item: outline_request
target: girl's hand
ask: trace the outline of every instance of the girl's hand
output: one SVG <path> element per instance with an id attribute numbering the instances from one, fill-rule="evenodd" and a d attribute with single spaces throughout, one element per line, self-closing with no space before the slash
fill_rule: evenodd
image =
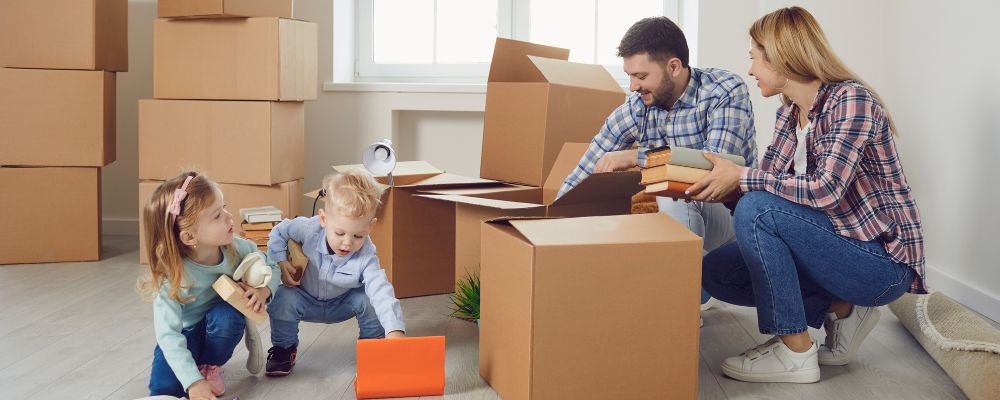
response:
<path id="1" fill-rule="evenodd" d="M 240 286 L 245 290 L 244 297 L 248 300 L 246 304 L 248 308 L 258 313 L 262 312 L 266 301 L 270 297 L 271 293 L 268 287 L 253 288 L 240 281 Z"/>
<path id="2" fill-rule="evenodd" d="M 199 380 L 192 384 L 188 389 L 188 397 L 192 400 L 217 400 L 217 397 L 213 393 L 210 385 L 205 379 Z"/>
<path id="3" fill-rule="evenodd" d="M 742 170 L 746 167 L 741 167 L 730 161 L 710 153 L 705 153 L 704 157 L 713 163 L 714 167 L 709 174 L 691 186 L 686 192 L 693 200 L 707 202 L 721 202 L 733 200 L 735 191 L 739 186 L 740 179 L 742 175 Z"/>

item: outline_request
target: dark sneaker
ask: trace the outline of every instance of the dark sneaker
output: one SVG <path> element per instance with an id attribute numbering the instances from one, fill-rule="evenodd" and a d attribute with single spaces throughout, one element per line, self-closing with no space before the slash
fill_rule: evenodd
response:
<path id="1" fill-rule="evenodd" d="M 277 346 L 273 346 L 268 350 L 268 354 L 266 366 L 266 376 L 285 376 L 289 374 L 294 365 L 297 352 L 297 347 L 294 346 L 288 349 Z"/>

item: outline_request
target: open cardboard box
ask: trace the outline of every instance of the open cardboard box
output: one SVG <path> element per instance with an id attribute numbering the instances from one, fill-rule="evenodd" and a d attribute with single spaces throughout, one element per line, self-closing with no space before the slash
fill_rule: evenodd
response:
<path id="1" fill-rule="evenodd" d="M 157 0 L 158 16 L 162 18 L 220 18 L 243 17 L 271 17 L 292 18 L 293 8 L 293 0 Z"/>

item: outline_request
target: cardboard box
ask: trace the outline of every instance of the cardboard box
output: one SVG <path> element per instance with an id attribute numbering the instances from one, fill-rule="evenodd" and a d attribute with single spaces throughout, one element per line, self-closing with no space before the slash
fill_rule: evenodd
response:
<path id="1" fill-rule="evenodd" d="M 139 100 L 139 179 L 165 180 L 174 177 L 185 169 L 196 168 L 208 174 L 215 182 L 226 183 L 268 185 L 302 179 L 304 175 L 304 102 L 215 101 Z"/>
<path id="2" fill-rule="evenodd" d="M 386 340 L 380 339 L 363 339 L 357 341 L 357 372 L 355 382 L 355 399 L 365 399 L 434 396 L 444 396 L 445 384 L 446 337 L 440 335 L 430 337 L 409 337 Z"/>
<path id="3" fill-rule="evenodd" d="M 480 375 L 506 400 L 541 399 L 695 399 L 697 394 L 699 302 L 702 246 L 701 238 L 664 214 L 652 214 L 537 220 L 502 220 L 483 223 L 480 340 Z"/>
<path id="4" fill-rule="evenodd" d="M 247 307 L 246 303 L 247 299 L 244 298 L 245 291 L 228 275 L 220 275 L 218 279 L 212 285 L 213 289 L 218 293 L 220 297 L 231 305 L 249 319 L 258 325 L 268 320 L 269 317 L 265 306 L 261 312 L 256 312 Z"/>
<path id="5" fill-rule="evenodd" d="M 40 263 L 76 261 L 92 261 L 100 259 L 101 239 L 101 176 L 99 168 L 62 167 L 22 168 L 0 167 L 0 205 L 3 227 L 0 231 L 0 242 L 5 250 L 0 251 L 0 264 Z"/>
<path id="6" fill-rule="evenodd" d="M 505 216 L 546 216 L 573 217 L 629 214 L 631 210 L 631 197 L 642 189 L 639 171 L 624 171 L 593 175 L 568 192 L 561 199 L 554 200 L 564 179 L 577 164 L 587 148 L 587 143 L 565 143 L 553 167 L 544 187 L 503 186 L 472 189 L 444 189 L 423 191 L 421 196 L 439 201 L 456 203 L 455 226 L 455 266 L 456 280 L 480 271 L 480 225 L 482 221 Z"/>
<path id="7" fill-rule="evenodd" d="M 240 17 L 271 17 L 292 18 L 293 0 L 157 0 L 158 14 L 159 18 L 217 18 Z"/>
<path id="8" fill-rule="evenodd" d="M 116 160 L 116 108 L 115 73 L 99 71 L 48 70 L 0 68 L 0 131 L 4 142 L 0 149 L 0 165 L 53 166 L 74 166 L 97 167 L 106 165 Z"/>
<path id="9" fill-rule="evenodd" d="M 422 161 L 398 162 L 393 174 L 394 186 L 388 189 L 383 196 L 383 203 L 376 215 L 377 221 L 371 232 L 371 238 L 376 246 L 380 262 L 394 288 L 397 297 L 401 298 L 448 293 L 452 293 L 455 285 L 455 204 L 429 199 L 418 195 L 420 190 L 496 185 L 495 181 L 467 177 L 446 173 Z M 360 165 L 334 166 L 337 172 L 365 169 Z M 384 176 L 375 176 L 379 182 L 386 184 L 388 179 Z M 306 195 L 315 199 L 318 190 Z"/>
<path id="10" fill-rule="evenodd" d="M 625 94 L 618 82 L 601 66 L 568 62 L 568 50 L 505 39 L 497 38 L 487 86 L 481 166 L 481 177 L 495 180 L 542 186 L 564 142 L 590 142 L 613 110 L 624 103 Z"/>
<path id="11" fill-rule="evenodd" d="M 254 100 L 287 101 L 315 100 L 317 96 L 317 62 L 318 52 L 316 23 L 274 18 L 229 18 L 208 20 L 203 19 L 181 20 L 157 19 L 154 24 L 154 97 L 160 99 Z"/>
<path id="12" fill-rule="evenodd" d="M 301 209 L 301 181 L 296 180 L 269 186 L 230 184 L 219 183 L 224 196 L 227 208 L 234 217 L 234 231 L 238 236 L 241 232 L 239 209 L 271 205 L 282 210 L 283 218 L 293 218 L 302 214 Z M 156 187 L 160 185 L 163 181 L 141 181 L 139 185 L 140 239 L 140 263 L 148 263 L 145 249 L 146 245 L 144 237 L 141 213 Z"/>
<path id="13" fill-rule="evenodd" d="M 128 19 L 127 0 L 0 0 L 0 66 L 23 68 L 128 71 Z"/>

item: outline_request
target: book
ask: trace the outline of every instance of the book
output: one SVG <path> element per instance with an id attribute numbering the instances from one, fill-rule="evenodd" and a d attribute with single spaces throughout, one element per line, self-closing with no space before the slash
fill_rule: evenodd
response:
<path id="1" fill-rule="evenodd" d="M 663 165 L 676 165 L 706 170 L 712 170 L 713 164 L 704 157 L 704 151 L 700 150 L 681 147 L 662 146 L 645 151 L 646 159 L 645 168 L 650 168 Z M 746 162 L 744 158 L 740 156 L 722 153 L 711 153 L 720 157 L 731 161 L 741 166 L 745 166 Z"/>
<path id="2" fill-rule="evenodd" d="M 253 224 L 265 222 L 280 222 L 282 218 L 282 211 L 272 206 L 264 206 L 266 207 L 244 208 L 239 210 L 242 219 L 247 223 Z"/>
<path id="3" fill-rule="evenodd" d="M 250 239 L 261 239 L 261 238 L 265 239 L 269 238 L 270 230 L 252 230 L 250 231 L 244 231 L 243 238 Z"/>
<path id="4" fill-rule="evenodd" d="M 262 238 L 246 238 L 249 240 L 255 243 L 258 247 L 263 246 L 267 247 L 266 246 L 269 240 L 269 238 L 266 237 Z"/>
<path id="5" fill-rule="evenodd" d="M 669 197 L 677 199 L 689 199 L 690 197 L 684 193 L 684 192 L 693 185 L 689 183 L 670 181 L 664 181 L 651 184 L 646 186 L 645 191 L 646 194 L 654 196 Z"/>
<path id="6" fill-rule="evenodd" d="M 662 165 L 643 169 L 641 172 L 642 175 L 641 184 L 646 185 L 659 182 L 672 181 L 690 183 L 694 183 L 708 175 L 709 170 L 700 169 L 676 165 Z"/>
<path id="7" fill-rule="evenodd" d="M 270 231 L 277 224 L 273 222 L 264 222 L 262 223 L 245 223 L 241 224 L 243 231 Z"/>

